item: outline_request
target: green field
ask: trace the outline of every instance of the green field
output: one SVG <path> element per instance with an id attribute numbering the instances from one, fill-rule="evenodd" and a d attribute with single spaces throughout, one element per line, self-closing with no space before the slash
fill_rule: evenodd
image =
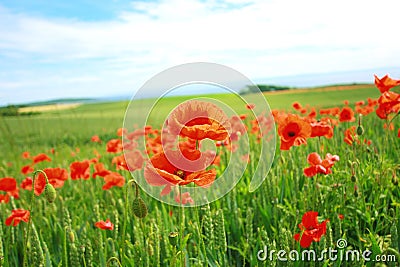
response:
<path id="1" fill-rule="evenodd" d="M 279 137 L 274 161 L 266 180 L 258 190 L 249 194 L 248 187 L 255 165 L 257 148 L 250 155 L 252 159 L 238 185 L 228 194 L 217 201 L 203 207 L 183 208 L 164 204 L 141 192 L 148 209 L 147 217 L 140 219 L 134 216 L 131 205 L 135 198 L 134 186 L 126 196 L 126 182 L 123 188 L 116 187 L 102 191 L 103 178 L 67 180 L 62 188 L 57 188 L 57 200 L 50 205 L 43 196 L 35 197 L 30 239 L 24 252 L 28 224 L 21 222 L 16 228 L 3 224 L 14 208 L 29 209 L 31 192 L 20 188 L 20 199 L 13 199 L 8 203 L 0 203 L 0 266 L 21 266 L 25 256 L 30 266 L 106 266 L 379 266 L 365 260 L 278 261 L 276 252 L 271 259 L 261 260 L 257 258 L 257 253 L 267 247 L 268 251 L 293 250 L 301 254 L 304 250 L 293 237 L 298 232 L 304 212 L 318 211 L 319 221 L 328 220 L 326 232 L 319 241 L 314 241 L 310 248 L 320 254 L 326 248 L 337 249 L 337 239 L 347 240 L 347 246 L 340 251 L 353 250 L 358 252 L 371 251 L 370 258 L 385 254 L 387 261 L 380 266 L 400 266 L 400 189 L 398 181 L 400 174 L 400 163 L 398 159 L 400 143 L 397 133 L 400 126 L 399 118 L 393 119 L 394 131 L 383 128 L 384 122 L 373 112 L 362 119 L 363 133 L 358 144 L 348 145 L 343 141 L 345 129 L 357 125 L 357 121 L 340 123 L 334 129 L 333 138 L 309 138 L 306 145 L 293 147 L 287 151 L 279 151 Z M 0 117 L 0 177 L 14 177 L 19 183 L 26 178 L 19 170 L 30 161 L 20 157 L 27 150 L 33 155 L 46 152 L 51 158 L 51 162 L 44 161 L 34 166 L 35 170 L 58 166 L 68 170 L 72 162 L 95 158 L 94 149 L 101 155 L 99 160 L 108 169 L 122 174 L 128 182 L 131 177 L 127 171 L 115 169 L 111 161 L 115 155 L 106 152 L 106 142 L 117 137 L 117 129 L 122 127 L 126 109 L 129 103 L 124 102 L 84 104 L 74 109 L 29 116 Z M 293 112 L 292 103 L 296 102 L 318 108 L 341 107 L 346 99 L 352 108 L 355 102 L 380 97 L 379 90 L 366 84 L 364 88 L 348 88 L 340 90 L 325 90 L 321 88 L 264 94 L 271 108 Z M 219 95 L 167 97 L 159 101 L 150 120 L 152 126 L 157 129 L 172 109 L 188 99 L 209 97 L 233 107 L 239 113 L 249 113 L 243 101 L 234 94 L 217 94 Z M 307 154 L 317 151 L 323 158 L 327 152 L 339 156 L 340 160 L 333 165 L 331 174 L 307 178 L 302 171 L 308 166 Z M 137 111 L 138 120 L 143 119 L 142 109 L 153 104 L 154 99 L 144 99 L 131 103 Z M 114 223 L 114 230 L 99 230 L 93 223 L 108 218 Z M 260 106 L 263 100 L 258 95 L 246 95 L 247 102 Z M 178 233 L 176 247 L 170 243 L 170 232 Z M 223 154 L 219 168 L 227 168 L 227 156 Z M 98 135 L 103 142 L 99 144 L 91 142 L 92 135 Z M 256 137 L 250 134 L 251 146 L 258 147 Z M 372 141 L 371 145 L 364 144 L 364 139 Z"/>
<path id="2" fill-rule="evenodd" d="M 75 109 L 58 112 L 48 112 L 33 116 L 5 117 L 0 117 L 0 138 L 7 141 L 0 144 L 0 149 L 5 152 L 6 157 L 10 156 L 8 146 L 22 150 L 40 151 L 44 145 L 48 147 L 56 147 L 66 145 L 71 147 L 88 144 L 92 135 L 96 134 L 105 139 L 113 137 L 117 128 L 122 127 L 126 109 L 129 103 L 128 101 L 117 102 L 85 104 Z M 265 94 L 265 97 L 269 104 L 271 109 L 289 109 L 294 101 L 319 107 L 343 106 L 343 100 L 347 100 L 351 103 L 361 100 L 367 100 L 368 97 L 375 98 L 379 97 L 379 91 L 372 86 L 368 85 L 363 89 L 352 89 L 340 91 L 331 90 L 321 91 L 317 88 L 297 94 L 296 90 L 280 93 Z M 164 117 L 175 107 L 186 100 L 200 96 L 179 96 L 162 99 L 157 106 L 157 112 L 160 116 L 156 120 L 156 127 L 161 125 Z M 240 112 L 246 111 L 243 101 L 234 94 L 216 94 L 208 96 L 214 99 L 225 102 L 230 106 L 237 107 Z M 131 105 L 138 106 L 138 111 L 143 106 L 151 105 L 156 100 L 152 99 L 137 100 Z M 249 102 L 256 104 L 260 103 L 259 95 L 248 95 Z"/>

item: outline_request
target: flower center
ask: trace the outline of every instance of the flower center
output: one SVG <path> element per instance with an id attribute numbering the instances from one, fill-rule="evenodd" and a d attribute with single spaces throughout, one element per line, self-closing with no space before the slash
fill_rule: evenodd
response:
<path id="1" fill-rule="evenodd" d="M 175 170 L 175 175 L 176 175 L 182 179 L 184 180 L 186 175 L 185 176 L 185 172 L 182 170 L 177 170 L 176 172 Z"/>
<path id="2" fill-rule="evenodd" d="M 293 131 L 289 131 L 288 134 L 289 137 L 293 137 L 297 134 Z"/>

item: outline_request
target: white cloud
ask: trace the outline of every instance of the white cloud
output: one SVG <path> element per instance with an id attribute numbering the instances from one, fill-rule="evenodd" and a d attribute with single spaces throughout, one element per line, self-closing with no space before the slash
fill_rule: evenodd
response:
<path id="1" fill-rule="evenodd" d="M 29 88 L 25 85 L 33 76 L 42 83 L 42 88 L 52 88 L 48 81 L 56 81 L 58 90 L 66 90 L 72 84 L 81 87 L 100 84 L 119 91 L 129 85 L 138 86 L 153 75 L 171 66 L 194 61 L 209 61 L 228 65 L 253 78 L 316 72 L 324 72 L 399 65 L 400 57 L 396 36 L 398 29 L 397 0 L 377 1 L 349 1 L 345 0 L 327 1 L 312 0 L 298 1 L 269 0 L 265 1 L 226 1 L 222 5 L 220 1 L 180 0 L 163 1 L 157 2 L 132 2 L 132 10 L 124 10 L 115 20 L 103 22 L 87 22 L 74 19 L 53 19 L 16 14 L 0 6 L 0 56 L 8 62 L 0 64 L 0 69 L 11 74 L 0 76 L 0 88 L 11 88 L 13 83 L 21 85 L 12 88 Z M 28 74 L 18 77 L 15 73 L 22 70 Z M 38 88 L 32 79 L 32 88 Z M 27 66 L 17 62 L 29 62 Z"/>

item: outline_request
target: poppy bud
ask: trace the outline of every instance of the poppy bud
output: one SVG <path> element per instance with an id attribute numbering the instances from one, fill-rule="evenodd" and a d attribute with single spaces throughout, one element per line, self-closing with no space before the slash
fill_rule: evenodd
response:
<path id="1" fill-rule="evenodd" d="M 356 182 L 356 176 L 354 175 L 351 176 L 351 181 L 354 182 Z"/>
<path id="2" fill-rule="evenodd" d="M 50 203 L 53 203 L 55 200 L 57 195 L 56 192 L 55 188 L 51 184 L 47 183 L 44 190 L 46 200 Z"/>
<path id="3" fill-rule="evenodd" d="M 177 242 L 178 232 L 170 232 L 168 238 L 169 238 L 169 242 L 172 246 L 176 246 L 177 244 Z"/>
<path id="4" fill-rule="evenodd" d="M 132 206 L 132 208 L 133 214 L 139 218 L 143 218 L 147 215 L 148 211 L 147 207 L 145 203 L 142 198 L 138 197 L 133 201 Z"/>
<path id="5" fill-rule="evenodd" d="M 357 135 L 361 136 L 364 132 L 364 128 L 360 125 L 358 126 L 356 132 L 357 130 Z"/>
<path id="6" fill-rule="evenodd" d="M 397 186 L 399 182 L 398 181 L 397 177 L 395 176 L 393 177 L 392 178 L 392 183 L 396 186 Z"/>
<path id="7" fill-rule="evenodd" d="M 358 190 L 358 186 L 356 184 L 354 187 L 354 196 L 357 197 L 359 196 Z"/>

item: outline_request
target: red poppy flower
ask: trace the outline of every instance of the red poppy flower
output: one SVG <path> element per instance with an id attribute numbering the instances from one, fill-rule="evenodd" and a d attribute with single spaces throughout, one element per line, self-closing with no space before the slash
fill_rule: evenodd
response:
<path id="1" fill-rule="evenodd" d="M 223 110 L 212 103 L 194 100 L 190 100 L 181 104 L 173 110 L 167 120 L 167 125 L 170 132 L 174 135 L 181 135 L 197 140 L 201 140 L 207 138 L 220 141 L 227 138 L 230 130 L 230 126 L 229 121 Z"/>
<path id="2" fill-rule="evenodd" d="M 42 153 L 39 154 L 33 157 L 33 164 L 35 164 L 39 163 L 43 161 L 46 161 L 51 162 L 51 158 L 49 158 L 46 154 Z"/>
<path id="3" fill-rule="evenodd" d="M 137 148 L 138 144 L 138 143 L 133 140 L 127 140 L 129 141 L 125 141 L 123 144 L 123 150 L 133 150 Z"/>
<path id="4" fill-rule="evenodd" d="M 327 154 L 324 160 L 322 160 L 319 154 L 315 152 L 308 154 L 307 160 L 308 162 L 311 166 L 304 169 L 303 173 L 304 172 L 305 176 L 310 177 L 314 176 L 319 173 L 324 174 L 326 175 L 332 173 L 331 168 L 334 164 L 335 162 L 339 160 L 339 156 L 335 155 Z"/>
<path id="5" fill-rule="evenodd" d="M 17 184 L 15 179 L 10 177 L 6 177 L 4 178 L 0 178 L 0 190 L 3 191 L 8 192 L 13 191 L 17 188 Z"/>
<path id="6" fill-rule="evenodd" d="M 175 196 L 175 202 L 179 203 L 184 205 L 188 203 L 193 204 L 194 202 L 194 201 L 191 197 L 189 192 L 186 192 L 182 193 L 182 198 L 179 194 Z"/>
<path id="7" fill-rule="evenodd" d="M 112 139 L 108 141 L 106 147 L 106 151 L 110 153 L 117 153 L 122 152 L 123 148 L 121 139 Z"/>
<path id="8" fill-rule="evenodd" d="M 281 141 L 280 150 L 289 150 L 293 145 L 298 146 L 302 144 L 306 144 L 307 143 L 306 139 L 311 136 L 312 129 L 310 124 L 302 119 L 296 115 L 289 114 L 283 119 L 278 122 L 279 126 L 278 127 L 278 133 L 280 137 Z"/>
<path id="9" fill-rule="evenodd" d="M 394 124 L 392 123 L 390 123 L 388 127 L 387 123 L 384 123 L 383 128 L 385 129 L 389 129 L 390 131 L 394 131 Z"/>
<path id="10" fill-rule="evenodd" d="M 28 210 L 20 209 L 14 209 L 16 210 L 12 210 L 12 214 L 6 219 L 5 224 L 8 226 L 12 226 L 10 225 L 16 226 L 22 221 L 27 222 L 29 221 L 30 213 Z"/>
<path id="11" fill-rule="evenodd" d="M 94 166 L 95 171 L 92 176 L 94 178 L 98 177 L 96 176 L 104 177 L 112 172 L 110 171 L 105 168 L 103 163 L 96 163 Z"/>
<path id="12" fill-rule="evenodd" d="M 61 188 L 64 184 L 64 183 L 68 178 L 68 174 L 67 170 L 60 168 L 47 168 L 43 170 L 46 174 L 48 178 L 50 184 L 51 184 L 56 188 Z M 45 176 L 41 173 L 39 173 L 35 181 L 35 193 L 38 197 L 43 192 L 46 184 Z"/>
<path id="13" fill-rule="evenodd" d="M 295 240 L 300 242 L 301 247 L 306 248 L 310 246 L 312 242 L 319 242 L 321 238 L 326 232 L 326 223 L 330 220 L 325 220 L 321 223 L 318 222 L 318 212 L 309 211 L 304 214 L 302 218 L 302 222 L 298 225 L 299 229 L 303 232 L 293 235 Z"/>
<path id="14" fill-rule="evenodd" d="M 307 113 L 307 109 L 306 108 L 302 108 L 300 111 L 301 114 L 306 114 Z"/>
<path id="15" fill-rule="evenodd" d="M 27 177 L 21 182 L 20 187 L 25 190 L 32 190 L 32 182 L 33 182 L 31 177 Z"/>
<path id="16" fill-rule="evenodd" d="M 133 140 L 138 138 L 138 137 L 146 135 L 146 129 L 137 129 L 132 132 L 128 133 L 127 132 L 126 138 L 130 140 Z"/>
<path id="17" fill-rule="evenodd" d="M 344 134 L 345 136 L 344 140 L 347 144 L 352 145 L 353 143 L 356 139 L 356 128 L 357 127 L 353 126 L 351 127 L 347 129 L 346 129 Z"/>
<path id="18" fill-rule="evenodd" d="M 6 177 L 4 178 L 0 178 L 0 191 L 5 191 L 7 196 L 6 198 L 3 194 L 3 202 L 8 203 L 9 199 L 9 196 L 11 196 L 17 199 L 19 198 L 19 190 L 17 186 L 17 183 L 15 179 L 10 177 Z"/>
<path id="19" fill-rule="evenodd" d="M 117 131 L 117 136 L 122 136 L 126 134 L 127 134 L 127 129 L 123 128 L 119 128 Z"/>
<path id="20" fill-rule="evenodd" d="M 123 155 L 117 156 L 112 159 L 112 164 L 116 164 L 117 171 L 118 170 L 125 170 L 134 171 L 142 168 L 144 161 L 143 157 L 139 150 L 136 150 L 127 152 Z"/>
<path id="21" fill-rule="evenodd" d="M 22 153 L 22 158 L 25 159 L 30 159 L 30 157 L 31 157 L 29 152 L 26 151 Z"/>
<path id="22" fill-rule="evenodd" d="M 400 129 L 399 127 L 397 137 L 400 138 Z"/>
<path id="23" fill-rule="evenodd" d="M 0 204 L 3 203 L 8 203 L 9 201 L 9 195 L 5 194 L 7 195 L 1 195 L 0 193 Z"/>
<path id="24" fill-rule="evenodd" d="M 95 135 L 91 137 L 91 140 L 92 142 L 101 143 L 101 140 L 98 135 Z"/>
<path id="25" fill-rule="evenodd" d="M 212 165 L 219 166 L 220 166 L 220 163 L 221 159 L 219 155 L 217 155 L 212 163 Z"/>
<path id="26" fill-rule="evenodd" d="M 230 137 L 231 141 L 235 141 L 239 140 L 240 136 L 244 135 L 246 133 L 247 129 L 243 122 L 240 118 L 239 116 L 232 116 L 230 119 L 231 130 L 231 134 Z M 258 122 L 257 125 L 258 127 Z"/>
<path id="27" fill-rule="evenodd" d="M 317 114 L 315 108 L 313 107 L 310 112 L 307 116 L 309 118 L 314 119 L 315 118 Z"/>
<path id="28" fill-rule="evenodd" d="M 376 86 L 382 94 L 383 93 L 388 91 L 392 88 L 396 86 L 400 85 L 400 80 L 395 80 L 386 75 L 380 79 L 376 76 L 378 75 L 374 75 L 375 79 L 375 84 Z"/>
<path id="29" fill-rule="evenodd" d="M 166 186 L 162 192 L 162 195 L 167 194 L 170 192 L 171 185 L 186 185 L 192 182 L 199 186 L 205 187 L 211 185 L 216 177 L 216 169 L 208 170 L 204 169 L 211 164 L 214 158 L 207 157 L 202 160 L 198 161 L 201 156 L 201 152 L 197 150 L 193 151 L 185 150 L 181 152 L 186 159 L 193 162 L 192 166 L 188 166 L 187 169 L 196 170 L 198 171 L 187 171 L 180 169 L 171 163 L 164 152 L 156 154 L 150 159 L 151 163 L 147 165 L 144 171 L 144 177 L 149 184 L 153 186 Z M 181 160 L 179 151 L 169 151 L 168 153 L 169 157 L 173 158 L 175 163 Z M 181 165 L 180 163 L 175 165 Z"/>
<path id="30" fill-rule="evenodd" d="M 112 187 L 115 186 L 122 187 L 125 183 L 125 178 L 121 175 L 119 173 L 113 172 L 104 177 L 105 184 L 103 185 L 102 189 L 104 190 L 108 190 Z"/>
<path id="31" fill-rule="evenodd" d="M 292 106 L 295 110 L 299 110 L 298 111 L 302 109 L 302 107 L 300 103 L 298 102 L 294 102 L 292 105 Z"/>
<path id="32" fill-rule="evenodd" d="M 105 221 L 100 221 L 95 223 L 95 226 L 100 229 L 105 230 L 113 230 L 114 228 L 114 226 L 112 222 L 108 219 Z"/>
<path id="33" fill-rule="evenodd" d="M 370 106 L 366 105 L 367 106 L 356 106 L 355 109 L 356 112 L 365 116 L 374 111 L 374 108 Z"/>
<path id="34" fill-rule="evenodd" d="M 341 220 L 345 219 L 344 218 L 344 215 L 342 214 L 338 214 L 338 218 Z"/>
<path id="35" fill-rule="evenodd" d="M 26 175 L 33 172 L 34 170 L 32 166 L 30 165 L 26 165 L 21 168 L 21 173 L 25 175 Z"/>
<path id="36" fill-rule="evenodd" d="M 392 113 L 396 113 L 400 111 L 400 94 L 394 93 L 396 92 L 387 91 L 382 94 L 378 100 L 379 105 L 376 111 L 376 114 L 382 119 L 387 119 L 389 114 Z"/>
<path id="37" fill-rule="evenodd" d="M 249 104 L 246 104 L 246 108 L 250 110 L 253 110 L 255 108 L 255 104 L 251 103 L 247 103 Z"/>
<path id="38" fill-rule="evenodd" d="M 90 169 L 89 167 L 90 165 L 88 160 L 85 160 L 81 162 L 72 162 L 70 165 L 70 175 L 72 180 L 76 180 L 82 178 L 86 180 L 90 178 Z"/>
<path id="39" fill-rule="evenodd" d="M 339 121 L 342 122 L 351 122 L 355 121 L 354 112 L 350 107 L 344 107 L 341 111 L 339 115 Z"/>
<path id="40" fill-rule="evenodd" d="M 256 128 L 257 128 L 258 136 L 256 137 L 260 138 L 264 135 L 268 133 L 269 131 L 275 127 L 273 119 L 269 116 L 265 116 L 265 114 L 263 113 L 259 115 L 258 114 L 257 118 L 251 121 L 253 128 Z M 244 135 L 244 131 L 240 133 Z M 252 128 L 252 133 L 253 131 L 253 129 Z"/>
<path id="41" fill-rule="evenodd" d="M 332 138 L 333 136 L 333 130 L 332 126 L 323 121 L 318 121 L 320 122 L 311 122 L 310 124 L 312 128 L 311 136 L 309 137 L 320 137 L 324 136 L 327 138 Z"/>

